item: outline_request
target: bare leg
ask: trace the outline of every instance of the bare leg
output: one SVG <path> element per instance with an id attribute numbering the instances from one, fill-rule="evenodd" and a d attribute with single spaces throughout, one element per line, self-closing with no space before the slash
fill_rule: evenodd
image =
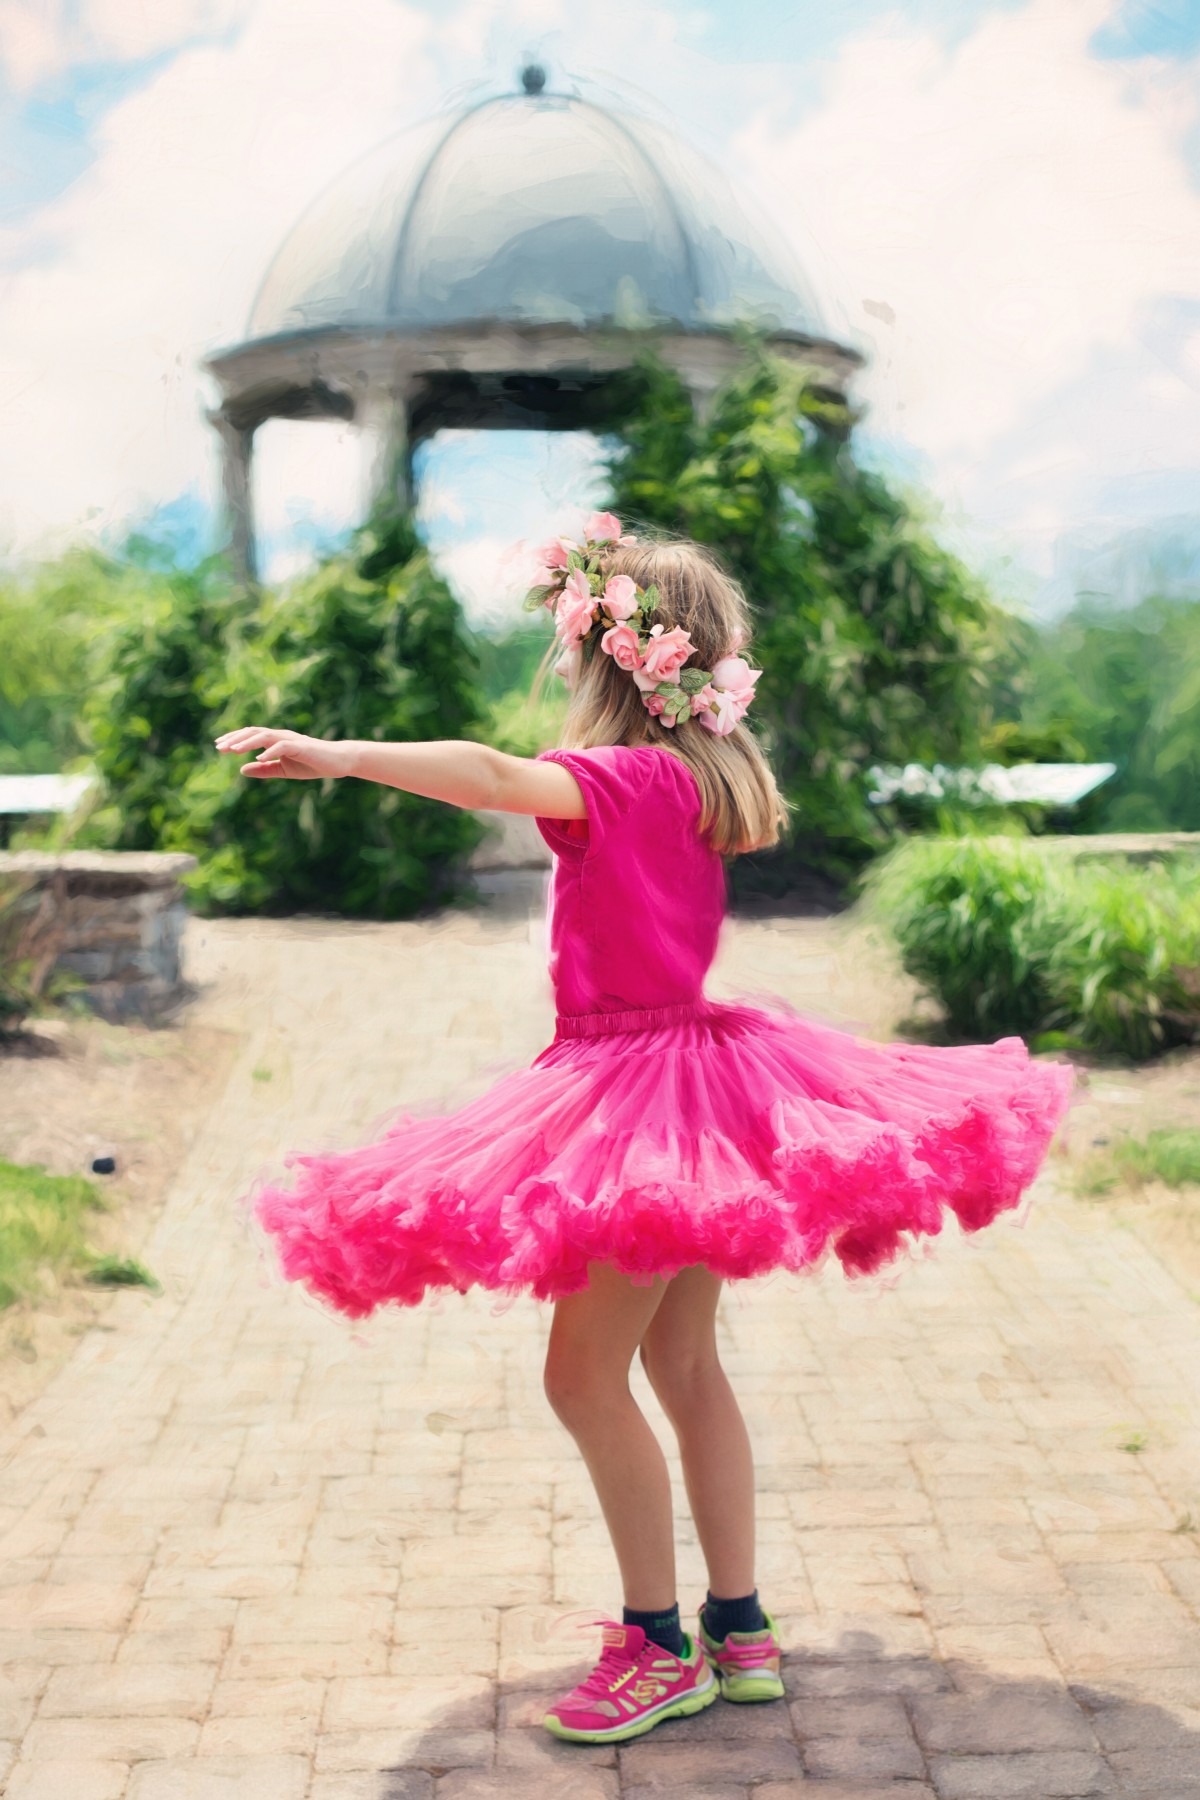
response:
<path id="1" fill-rule="evenodd" d="M 674 1543 L 669 1475 L 661 1447 L 630 1390 L 628 1377 L 632 1359 L 667 1290 L 667 1283 L 657 1278 L 652 1286 L 640 1286 L 607 1264 L 591 1265 L 588 1289 L 556 1302 L 545 1370 L 545 1389 L 552 1408 L 579 1445 L 597 1493 L 620 1567 L 626 1607 L 648 1611 L 666 1610 L 676 1601 Z"/>
<path id="2" fill-rule="evenodd" d="M 641 1357 L 651 1384 L 678 1437 L 686 1488 L 707 1567 L 710 1590 L 717 1597 L 731 1599 L 750 1594 L 755 1588 L 755 1483 L 752 1451 L 745 1422 L 717 1354 L 715 1320 L 722 1280 L 704 1267 L 686 1269 L 673 1279 L 641 1342 Z"/>

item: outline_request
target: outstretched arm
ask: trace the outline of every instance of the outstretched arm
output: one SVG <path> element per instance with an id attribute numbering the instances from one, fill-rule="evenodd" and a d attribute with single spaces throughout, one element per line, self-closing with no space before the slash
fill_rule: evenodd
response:
<path id="1" fill-rule="evenodd" d="M 225 733 L 214 742 L 222 753 L 258 752 L 256 759 L 242 766 L 242 774 L 259 779 L 308 779 L 357 777 L 472 810 L 493 810 L 562 819 L 587 817 L 582 793 L 573 775 L 560 764 L 513 756 L 472 741 L 387 742 L 315 739 L 293 731 L 261 727 L 247 727 Z"/>

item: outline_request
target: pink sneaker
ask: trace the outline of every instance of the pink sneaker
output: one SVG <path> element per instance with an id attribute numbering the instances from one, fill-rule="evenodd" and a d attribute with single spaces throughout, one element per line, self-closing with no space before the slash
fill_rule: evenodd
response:
<path id="1" fill-rule="evenodd" d="M 705 1626 L 702 1607 L 699 1618 L 699 1641 L 719 1680 L 722 1699 L 738 1703 L 767 1701 L 783 1697 L 785 1692 L 781 1675 L 781 1650 L 773 1617 L 764 1610 L 765 1627 L 755 1632 L 732 1632 L 719 1642 L 710 1636 Z"/>
<path id="2" fill-rule="evenodd" d="M 647 1638 L 642 1628 L 608 1621 L 603 1623 L 603 1651 L 599 1662 L 587 1679 L 551 1707 L 542 1720 L 547 1731 L 563 1740 L 588 1743 L 620 1742 L 644 1734 L 665 1718 L 697 1713 L 717 1700 L 718 1684 L 699 1644 L 684 1632 L 684 1657 L 676 1657 Z"/>

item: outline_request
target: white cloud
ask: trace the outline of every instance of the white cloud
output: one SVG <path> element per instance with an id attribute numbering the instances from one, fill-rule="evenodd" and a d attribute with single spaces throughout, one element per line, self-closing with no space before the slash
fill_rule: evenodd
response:
<path id="1" fill-rule="evenodd" d="M 1156 300 L 1200 301 L 1200 196 L 1189 176 L 1184 141 L 1200 115 L 1197 65 L 1109 62 L 1088 55 L 1087 41 L 1111 11 L 1111 0 L 1035 0 L 1020 10 L 992 14 L 952 50 L 894 18 L 845 42 L 832 62 L 821 103 L 794 129 L 758 115 L 740 136 L 737 147 L 782 212 L 794 205 L 846 274 L 845 300 L 873 347 L 873 363 L 857 382 L 875 431 L 906 440 L 926 456 L 938 492 L 982 521 L 1002 518 L 1035 535 L 1088 501 L 1086 474 L 1107 480 L 1135 461 L 1150 438 L 1162 457 L 1200 466 L 1200 438 L 1184 358 L 1168 370 L 1138 343 Z M 1013 512 L 996 489 L 1003 445 L 1015 496 L 1027 469 L 1039 468 L 1045 491 Z M 1105 376 L 1121 378 L 1116 391 L 1099 391 Z"/>
<path id="2" fill-rule="evenodd" d="M 430 27 L 422 13 L 389 0 L 346 0 L 335 29 L 327 8 L 261 0 L 234 42 L 186 49 L 152 82 L 114 107 L 102 121 L 95 160 L 83 176 L 24 227 L 0 233 L 0 265 L 10 268 L 0 291 L 0 456 L 7 474 L 0 506 L 0 546 L 26 551 L 54 545 L 86 519 L 99 529 L 199 483 L 205 499 L 215 506 L 219 490 L 215 438 L 202 413 L 217 391 L 197 365 L 204 352 L 240 338 L 263 269 L 290 224 L 332 174 L 438 101 L 429 47 Z M 18 266 L 29 246 L 50 246 L 38 260 Z"/>
<path id="3" fill-rule="evenodd" d="M 1043 0 L 988 16 L 951 50 L 896 12 L 847 40 L 828 58 L 822 98 L 794 125 L 792 70 L 748 63 L 727 67 L 680 42 L 681 18 L 621 2 L 594 16 L 570 0 L 468 0 L 435 19 L 400 0 L 193 0 L 10 0 L 0 11 L 0 52 L 15 90 L 84 56 L 142 57 L 186 37 L 192 44 L 102 118 L 92 166 L 26 224 L 0 226 L 0 552 L 48 549 L 87 521 L 100 529 L 192 488 L 215 509 L 220 491 L 215 439 L 202 414 L 216 392 L 196 365 L 205 351 L 240 339 L 251 300 L 273 252 L 299 211 L 355 157 L 446 100 L 494 90 L 527 54 L 547 53 L 554 84 L 578 71 L 584 92 L 654 109 L 736 168 L 790 228 L 874 357 L 858 383 L 876 440 L 892 444 L 949 505 L 946 530 L 998 555 L 1014 543 L 1048 567 L 1055 533 L 1136 492 L 1143 511 L 1200 463 L 1194 414 L 1200 370 L 1200 202 L 1184 153 L 1200 104 L 1197 64 L 1101 62 L 1085 46 L 1112 0 Z M 550 531 L 597 478 L 584 446 L 555 445 L 541 460 L 518 469 L 502 433 L 475 449 L 445 450 L 428 469 L 427 521 L 440 559 L 459 559 L 470 605 L 487 605 L 497 545 Z M 304 494 L 303 520 L 334 524 L 359 504 L 363 452 L 310 427 L 271 427 L 260 436 L 256 481 L 263 538 L 282 539 Z"/>
<path id="4" fill-rule="evenodd" d="M 457 593 L 468 616 L 475 626 L 521 623 L 520 602 L 528 583 L 522 579 L 513 541 L 498 537 L 484 537 L 438 548 L 432 553 L 435 564 Z"/>
<path id="5" fill-rule="evenodd" d="M 0 15 L 0 58 L 9 86 L 18 93 L 28 93 L 40 82 L 81 61 L 131 60 L 145 57 L 194 37 L 219 34 L 247 11 L 249 0 L 82 0 L 81 4 L 69 5 L 66 0 L 8 0 Z"/>

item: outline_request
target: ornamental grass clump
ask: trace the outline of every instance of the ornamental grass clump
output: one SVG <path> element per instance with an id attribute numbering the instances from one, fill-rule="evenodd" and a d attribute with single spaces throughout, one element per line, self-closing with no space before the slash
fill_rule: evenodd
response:
<path id="1" fill-rule="evenodd" d="M 989 1038 L 1014 1033 L 1071 1047 L 1143 1060 L 1172 1047 L 1200 1040 L 1200 896 L 1189 870 L 1069 861 L 1055 850 L 1023 837 L 911 839 L 872 869 L 865 884 L 869 907 L 885 920 L 899 947 L 903 966 L 941 1006 L 954 1033 Z"/>
<path id="2" fill-rule="evenodd" d="M 1047 946 L 1046 981 L 1061 1026 L 1088 1048 L 1119 1052 L 1137 1060 L 1200 1039 L 1200 900 L 1194 875 L 1185 867 L 1131 867 L 1086 863 L 1075 868 L 1064 885 L 1065 904 L 1054 920 L 1053 939 Z"/>
<path id="3" fill-rule="evenodd" d="M 983 1038 L 1044 1031 L 1053 1005 L 1047 974 L 1052 936 L 1048 918 L 1061 909 L 1060 874 L 1032 842 L 1018 837 L 1002 840 L 966 837 L 956 838 L 913 838 L 874 865 L 864 883 L 870 908 L 881 915 L 899 944 L 903 965 L 941 1005 L 954 1031 Z"/>

